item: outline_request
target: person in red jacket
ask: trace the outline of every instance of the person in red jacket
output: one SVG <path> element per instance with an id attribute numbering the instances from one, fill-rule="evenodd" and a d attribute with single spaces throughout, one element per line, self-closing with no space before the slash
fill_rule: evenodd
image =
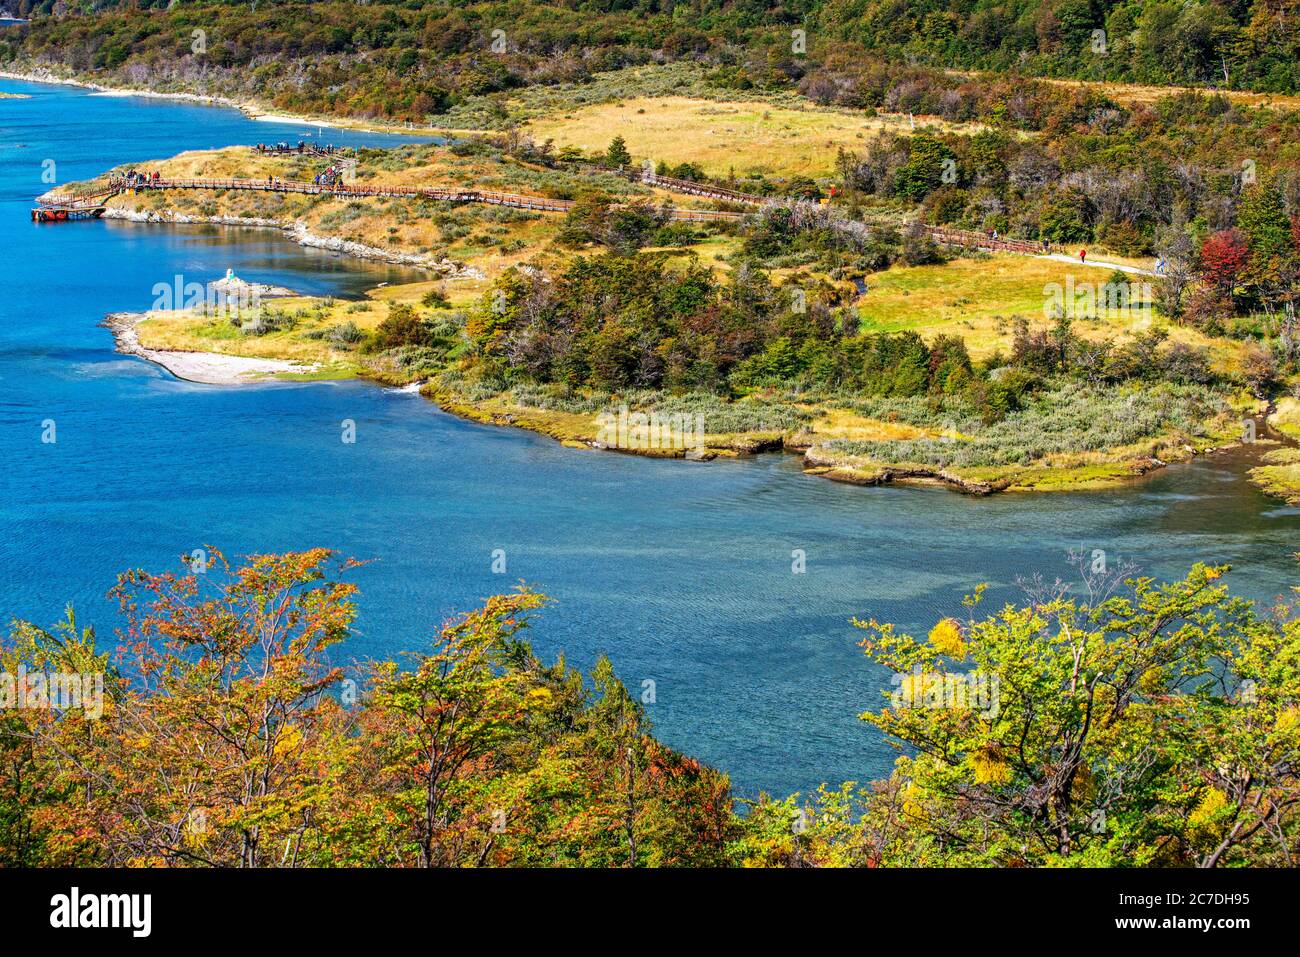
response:
<path id="1" fill-rule="evenodd" d="M 1080 249 L 1080 257 L 1081 263 L 1086 262 L 1086 249 Z"/>

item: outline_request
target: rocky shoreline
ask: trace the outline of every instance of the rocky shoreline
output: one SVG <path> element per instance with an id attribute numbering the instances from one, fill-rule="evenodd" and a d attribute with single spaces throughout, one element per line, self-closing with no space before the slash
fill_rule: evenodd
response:
<path id="1" fill-rule="evenodd" d="M 482 278 L 482 273 L 476 269 L 446 258 L 440 260 L 433 257 L 410 253 L 395 252 L 349 240 L 315 234 L 300 222 L 286 222 L 268 218 L 229 216 L 197 216 L 169 211 L 161 212 L 132 210 L 109 206 L 103 218 L 142 223 L 179 224 L 199 224 L 278 229 L 301 246 L 331 251 L 356 258 L 430 270 L 445 279 Z"/>

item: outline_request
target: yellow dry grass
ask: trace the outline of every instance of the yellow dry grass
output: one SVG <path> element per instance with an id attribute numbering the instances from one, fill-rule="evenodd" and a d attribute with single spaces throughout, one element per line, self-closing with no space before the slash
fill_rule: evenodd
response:
<path id="1" fill-rule="evenodd" d="M 673 164 L 691 162 L 700 164 L 709 175 L 720 176 L 732 171 L 740 178 L 750 173 L 785 175 L 823 176 L 832 172 L 839 147 L 858 148 L 885 129 L 905 131 L 912 126 L 906 115 L 875 116 L 810 106 L 802 110 L 759 102 L 717 101 L 685 97 L 645 97 L 595 105 L 530 121 L 524 128 L 537 139 L 553 138 L 557 146 L 575 146 L 587 151 L 605 150 L 615 135 L 623 136 L 634 159 Z M 934 117 L 915 117 L 915 128 L 934 127 L 949 131 L 974 132 L 982 128 L 976 124 L 951 124 Z"/>
<path id="2" fill-rule="evenodd" d="M 1008 254 L 976 259 L 958 259 L 942 265 L 893 268 L 867 277 L 868 292 L 855 301 L 864 332 L 916 331 L 928 337 L 943 334 L 962 336 L 975 359 L 1010 349 L 1014 332 L 1014 318 L 1020 315 L 1036 326 L 1048 323 L 1049 285 L 1065 286 L 1071 276 L 1078 290 L 1085 282 L 1100 286 L 1108 281 L 1113 270 L 1104 266 L 1083 266 L 1046 259 Z M 1171 339 L 1210 348 L 1214 362 L 1225 371 L 1237 368 L 1243 344 L 1208 337 L 1192 329 L 1169 325 L 1150 310 L 1136 308 L 1130 314 L 1074 321 L 1075 332 L 1088 338 L 1119 337 L 1141 333 L 1159 325 L 1167 329 Z M 1131 274 L 1127 278 L 1138 283 L 1150 282 L 1149 277 Z"/>
<path id="3" fill-rule="evenodd" d="M 942 432 L 901 422 L 890 422 L 863 416 L 846 409 L 830 409 L 813 421 L 809 430 L 820 441 L 840 440 L 861 441 L 896 441 L 941 436 Z"/>
<path id="4" fill-rule="evenodd" d="M 1300 108 L 1300 96 L 1284 94 L 1226 90 L 1211 90 L 1200 88 L 1151 86 L 1147 85 L 1054 79 L 1045 81 L 1058 86 L 1099 88 L 1120 103 L 1150 105 L 1162 98 L 1184 92 L 1207 94 L 1221 93 L 1232 101 L 1254 107 L 1260 106 L 1276 109 L 1295 110 Z"/>
<path id="5" fill-rule="evenodd" d="M 1279 399 L 1276 404 L 1275 411 L 1268 417 L 1268 424 L 1284 434 L 1294 438 L 1300 438 L 1300 399 L 1288 396 Z"/>
<path id="6" fill-rule="evenodd" d="M 429 281 L 373 289 L 360 301 L 335 300 L 312 297 L 291 297 L 268 300 L 263 306 L 264 310 L 295 316 L 294 328 L 260 335 L 245 335 L 229 317 L 206 315 L 199 311 L 181 310 L 152 312 L 136 326 L 139 343 L 150 350 L 205 352 L 253 358 L 282 359 L 320 367 L 320 377 L 352 376 L 363 368 L 356 351 L 334 347 L 327 338 L 310 338 L 310 333 L 351 322 L 364 332 L 372 332 L 388 314 L 388 304 L 394 302 L 416 304 L 430 290 L 444 288 L 441 282 Z M 240 322 L 249 319 L 250 315 L 239 317 Z"/>

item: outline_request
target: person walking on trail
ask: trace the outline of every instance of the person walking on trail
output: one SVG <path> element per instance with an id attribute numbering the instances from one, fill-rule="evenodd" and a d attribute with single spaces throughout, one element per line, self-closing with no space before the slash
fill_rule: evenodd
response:
<path id="1" fill-rule="evenodd" d="M 1081 263 L 1086 263 L 1086 249 L 1081 249 L 1079 254 Z"/>

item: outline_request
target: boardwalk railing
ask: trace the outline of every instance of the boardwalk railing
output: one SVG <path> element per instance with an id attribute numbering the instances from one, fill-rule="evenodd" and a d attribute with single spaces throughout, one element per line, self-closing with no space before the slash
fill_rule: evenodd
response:
<path id="1" fill-rule="evenodd" d="M 640 170 L 639 177 L 631 167 L 616 169 L 598 164 L 584 163 L 587 167 L 607 172 L 620 172 L 631 178 L 637 178 L 645 185 L 712 199 L 752 206 L 762 206 L 772 202 L 771 198 L 746 193 L 713 184 L 706 184 L 658 174 L 648 169 Z M 1046 249 L 1042 244 L 1033 241 L 998 238 L 979 232 L 918 223 L 907 223 L 906 226 L 918 225 L 939 244 L 969 248 L 981 248 L 1030 255 L 1042 254 Z"/>
<path id="2" fill-rule="evenodd" d="M 747 205 L 760 206 L 770 201 L 766 198 L 749 194 L 719 186 L 664 176 L 646 170 L 640 175 L 641 183 L 681 193 Z"/>
<path id="3" fill-rule="evenodd" d="M 72 209 L 84 209 L 100 207 L 110 198 L 121 191 L 115 188 L 106 190 L 61 192 L 50 192 L 38 197 L 37 202 L 42 206 Z"/>
<path id="4" fill-rule="evenodd" d="M 144 180 L 133 184 L 117 181 L 118 191 L 129 189 L 146 190 L 150 189 L 235 190 L 329 196 L 341 198 L 414 198 L 457 203 L 474 202 L 538 211 L 566 212 L 575 205 L 574 201 L 539 196 L 461 187 L 386 185 L 329 185 L 276 179 L 272 180 L 223 178 L 164 178 Z M 691 221 L 724 220 L 740 219 L 742 213 L 718 210 L 672 209 L 668 211 L 672 219 Z"/>
<path id="5" fill-rule="evenodd" d="M 1032 255 L 1042 254 L 1046 248 L 1040 243 L 1031 241 L 1000 238 L 994 239 L 986 234 L 973 231 L 954 229 L 947 227 L 908 223 L 907 226 L 918 225 L 936 242 L 945 245 L 978 248 Z"/>
<path id="6" fill-rule="evenodd" d="M 746 193 L 717 185 L 697 182 L 658 174 L 649 169 L 635 166 L 614 167 L 588 160 L 571 160 L 566 162 L 570 165 L 579 167 L 589 172 L 610 173 L 650 186 L 690 195 L 708 198 L 744 205 L 760 206 L 770 202 L 769 198 Z"/>
<path id="7" fill-rule="evenodd" d="M 939 244 L 969 248 L 979 248 L 1030 255 L 1042 254 L 1046 249 L 1041 243 L 1025 240 L 998 238 L 979 232 L 918 223 L 907 223 L 906 226 L 917 225 Z M 773 201 L 769 198 L 743 192 L 712 184 L 707 184 L 661 175 L 647 169 L 640 171 L 639 179 L 644 184 L 677 192 L 751 206 L 763 206 Z M 587 164 L 606 172 L 621 172 L 598 164 Z M 623 172 L 633 178 L 631 168 L 624 168 Z"/>

